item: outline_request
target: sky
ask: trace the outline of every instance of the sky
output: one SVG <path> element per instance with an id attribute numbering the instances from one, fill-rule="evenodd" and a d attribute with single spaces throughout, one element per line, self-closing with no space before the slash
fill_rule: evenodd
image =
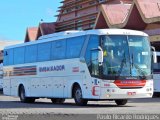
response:
<path id="1" fill-rule="evenodd" d="M 23 41 L 25 37 L 27 27 L 38 26 L 41 21 L 42 18 L 43 20 L 43 22 L 54 22 L 56 21 L 56 17 L 53 17 L 59 13 L 57 11 L 59 6 L 61 6 L 60 1 L 63 1 L 61 0 L 0 0 L 0 40 L 19 40 Z"/>

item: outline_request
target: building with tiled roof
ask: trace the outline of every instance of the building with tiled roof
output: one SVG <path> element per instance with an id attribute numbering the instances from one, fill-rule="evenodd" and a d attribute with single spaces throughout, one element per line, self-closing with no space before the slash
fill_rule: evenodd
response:
<path id="1" fill-rule="evenodd" d="M 100 9 L 99 12 L 95 26 L 95 28 L 98 28 L 98 24 L 102 23 L 100 21 L 101 19 L 105 19 L 106 22 L 105 22 L 108 27 L 111 28 L 124 28 L 140 30 L 145 30 L 148 25 L 160 22 L 160 1 L 158 0 L 133 0 L 132 4 L 119 3 L 115 4 L 111 3 L 114 1 L 122 1 L 120 0 L 113 0 L 113 1 L 108 3 L 100 5 Z"/>
<path id="2" fill-rule="evenodd" d="M 26 34 L 24 42 L 28 42 L 36 40 L 41 36 L 53 33 L 55 32 L 55 23 L 53 22 L 49 23 L 40 23 L 38 27 L 31 27 L 27 28 Z"/>
<path id="3" fill-rule="evenodd" d="M 30 38 L 30 31 L 27 31 L 25 42 L 26 40 L 26 42 L 34 40 L 43 35 L 49 34 L 51 33 L 69 30 L 86 30 L 91 29 L 112 28 L 121 28 L 139 30 L 144 31 L 150 35 L 151 41 L 154 46 L 160 45 L 160 0 L 63 0 L 62 2 L 61 0 L 62 6 L 60 6 L 58 11 L 59 13 L 57 16 L 57 21 L 54 23 L 41 23 L 38 28 L 37 27 L 33 35 L 31 31 L 32 38 L 31 36 Z"/>
<path id="4" fill-rule="evenodd" d="M 37 37 L 38 27 L 29 27 L 29 29 L 28 27 L 26 31 L 25 42 L 28 42 L 36 40 Z"/>
<path id="5" fill-rule="evenodd" d="M 68 30 L 84 30 L 90 29 L 111 28 L 121 28 L 139 30 L 144 31 L 150 35 L 151 41 L 153 45 L 159 43 L 160 39 L 160 0 L 64 0 L 60 3 L 64 4 L 60 7 L 59 12 L 60 12 L 57 19 L 56 28 L 55 30 L 56 32 Z"/>
<path id="6" fill-rule="evenodd" d="M 55 32 L 55 23 L 53 22 L 49 23 L 40 23 L 38 29 L 37 33 L 36 38 L 37 39 L 41 36 L 53 33 Z"/>

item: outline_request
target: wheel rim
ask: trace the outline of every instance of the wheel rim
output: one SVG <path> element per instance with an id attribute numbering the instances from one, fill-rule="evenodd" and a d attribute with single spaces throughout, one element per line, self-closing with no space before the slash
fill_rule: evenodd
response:
<path id="1" fill-rule="evenodd" d="M 75 97 L 77 101 L 77 102 L 81 102 L 80 101 L 82 97 L 82 94 L 80 89 L 78 89 L 77 91 L 76 89 Z"/>

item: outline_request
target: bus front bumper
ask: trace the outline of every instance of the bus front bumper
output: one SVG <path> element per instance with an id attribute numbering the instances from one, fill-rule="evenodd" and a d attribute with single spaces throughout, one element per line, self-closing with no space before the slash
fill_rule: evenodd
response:
<path id="1" fill-rule="evenodd" d="M 109 88 L 111 89 L 101 88 L 101 92 L 100 99 L 123 99 L 138 98 L 151 98 L 153 95 L 153 89 L 151 88 L 146 88 L 146 90 L 142 88 L 143 89 L 115 89 Z"/>

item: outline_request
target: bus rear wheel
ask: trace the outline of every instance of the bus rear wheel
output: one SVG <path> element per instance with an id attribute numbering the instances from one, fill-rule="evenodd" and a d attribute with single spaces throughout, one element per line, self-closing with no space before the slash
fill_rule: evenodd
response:
<path id="1" fill-rule="evenodd" d="M 88 101 L 88 100 L 83 99 L 82 96 L 82 91 L 80 87 L 78 86 L 77 85 L 74 89 L 74 99 L 76 104 L 82 106 L 83 106 L 87 105 Z"/>
<path id="2" fill-rule="evenodd" d="M 51 98 L 52 103 L 59 104 L 61 104 L 65 102 L 65 99 L 63 98 Z"/>
<path id="3" fill-rule="evenodd" d="M 127 99 L 118 99 L 120 100 L 115 100 L 115 103 L 118 105 L 126 105 L 128 101 Z"/>
<path id="4" fill-rule="evenodd" d="M 20 86 L 19 93 L 20 101 L 24 103 L 31 103 L 35 102 L 35 98 L 30 98 L 26 97 L 26 95 L 25 91 L 24 86 Z"/>

